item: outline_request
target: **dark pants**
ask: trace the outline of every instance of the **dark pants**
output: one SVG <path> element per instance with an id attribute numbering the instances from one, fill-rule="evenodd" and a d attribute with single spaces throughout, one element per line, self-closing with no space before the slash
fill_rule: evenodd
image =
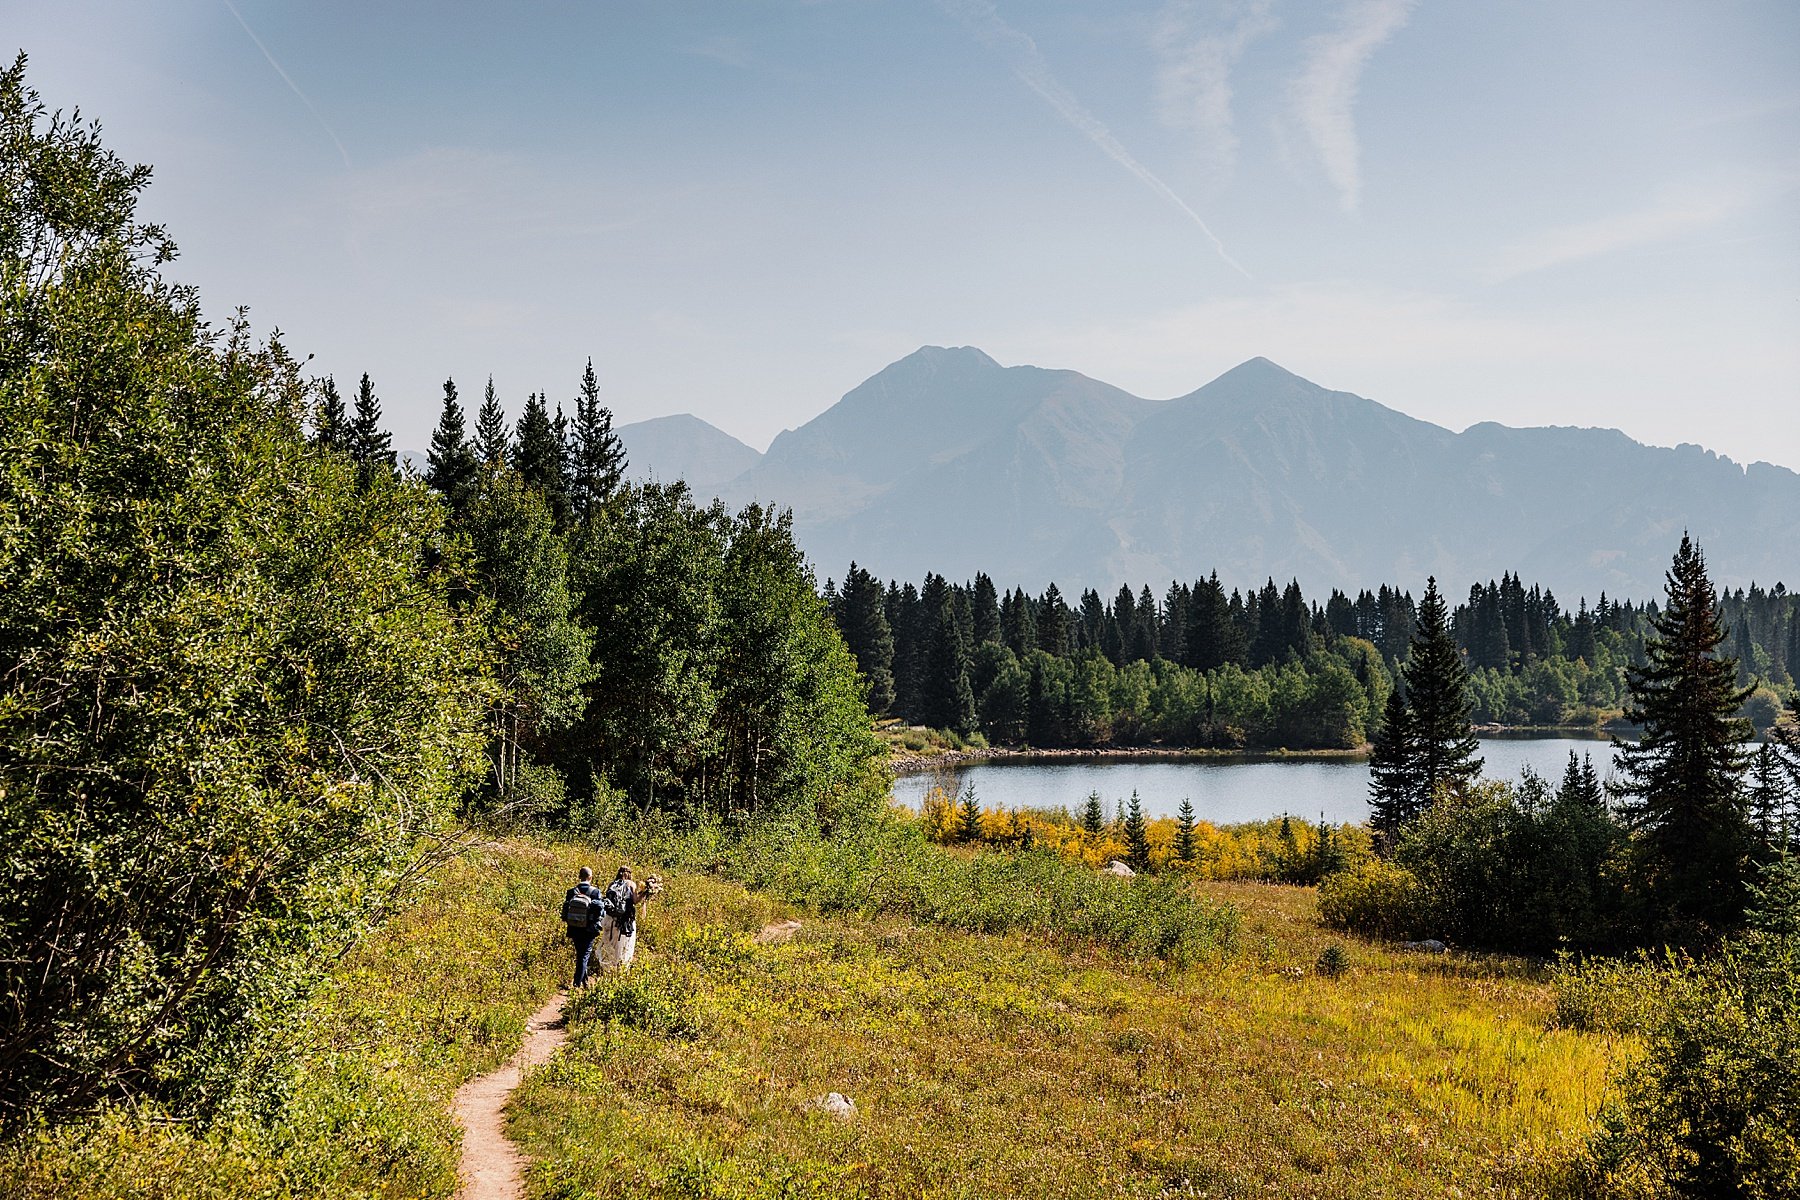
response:
<path id="1" fill-rule="evenodd" d="M 574 944 L 575 960 L 574 986 L 581 987 L 587 983 L 589 975 L 590 954 L 597 932 L 593 927 L 582 930 L 571 930 L 570 935 Z"/>

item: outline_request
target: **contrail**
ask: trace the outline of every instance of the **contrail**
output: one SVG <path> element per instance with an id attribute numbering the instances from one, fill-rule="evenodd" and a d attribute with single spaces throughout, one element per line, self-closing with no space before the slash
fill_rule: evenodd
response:
<path id="1" fill-rule="evenodd" d="M 1063 120 L 1140 181 L 1191 219 L 1210 241 L 1221 259 L 1248 279 L 1252 278 L 1247 270 L 1230 256 L 1224 245 L 1199 214 L 1154 173 L 1141 163 L 1057 80 L 1035 42 L 1029 36 L 1008 24 L 986 0 L 938 0 L 940 7 L 966 25 L 981 40 L 1002 53 L 1017 76 L 1052 107 Z"/>
<path id="2" fill-rule="evenodd" d="M 334 143 L 342 156 L 347 169 L 352 167 L 350 156 L 338 136 L 314 104 L 298 86 L 244 19 L 231 0 L 221 0 L 273 68 L 293 92 L 302 101 Z"/>

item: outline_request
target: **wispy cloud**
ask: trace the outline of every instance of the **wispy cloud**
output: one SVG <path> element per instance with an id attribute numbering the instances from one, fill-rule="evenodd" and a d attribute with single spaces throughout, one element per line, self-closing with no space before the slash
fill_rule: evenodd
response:
<path id="1" fill-rule="evenodd" d="M 1211 243 L 1221 260 L 1249 279 L 1249 272 L 1232 257 L 1221 240 L 1210 228 L 1204 219 L 1157 175 L 1145 166 L 1057 79 L 1033 39 L 1006 22 L 987 0 L 938 0 L 944 10 L 964 23 L 979 39 L 1002 55 L 1017 77 L 1041 97 L 1067 123 L 1128 172 L 1191 219 Z"/>
<path id="2" fill-rule="evenodd" d="M 1630 249 L 1664 242 L 1717 225 L 1793 189 L 1796 182 L 1791 176 L 1784 180 L 1763 179 L 1689 186 L 1670 190 L 1648 205 L 1593 220 L 1556 227 L 1527 236 L 1502 249 L 1486 274 L 1490 282 L 1500 282 L 1535 272 Z"/>
<path id="3" fill-rule="evenodd" d="M 231 0 L 222 0 L 225 6 L 279 76 L 302 102 L 331 139 L 340 153 L 347 168 L 352 166 L 351 159 L 345 146 L 334 130 L 308 96 L 304 93 L 246 21 Z"/>
<path id="4" fill-rule="evenodd" d="M 1343 10 L 1339 29 L 1307 40 L 1306 62 L 1291 91 L 1295 112 L 1320 159 L 1327 178 L 1339 194 L 1344 210 L 1352 213 L 1359 206 L 1361 189 L 1360 152 L 1353 111 L 1361 78 L 1373 54 L 1406 23 L 1418 0 L 1356 0 Z"/>
<path id="5" fill-rule="evenodd" d="M 1209 20 L 1198 0 L 1171 0 L 1162 11 L 1153 43 L 1159 58 L 1158 91 L 1163 120 L 1172 127 L 1196 134 L 1200 150 L 1220 171 L 1229 171 L 1234 164 L 1238 141 L 1234 130 L 1232 72 L 1251 42 L 1277 27 L 1271 12 L 1274 0 L 1254 0 L 1226 6 L 1223 20 Z"/>

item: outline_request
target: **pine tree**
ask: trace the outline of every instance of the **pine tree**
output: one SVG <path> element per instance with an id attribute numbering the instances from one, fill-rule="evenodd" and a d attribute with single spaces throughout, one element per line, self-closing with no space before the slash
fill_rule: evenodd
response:
<path id="1" fill-rule="evenodd" d="M 433 434 L 427 456 L 426 481 L 449 501 L 453 509 L 460 512 L 466 504 L 479 471 L 474 449 L 466 438 L 464 417 L 453 380 L 446 379 L 444 386 L 444 400 L 439 422 Z"/>
<path id="2" fill-rule="evenodd" d="M 929 628 L 920 678 L 922 718 L 927 725 L 961 734 L 971 733 L 975 724 L 975 703 L 969 676 L 969 651 L 956 615 L 952 590 L 942 576 L 932 574 L 927 576 L 921 602 Z"/>
<path id="3" fill-rule="evenodd" d="M 572 508 L 577 519 L 587 519 L 621 484 L 627 464 L 623 443 L 613 429 L 611 410 L 600 402 L 598 384 L 591 357 L 587 363 L 575 403 L 576 413 L 570 449 L 571 459 L 569 489 Z"/>
<path id="4" fill-rule="evenodd" d="M 518 425 L 516 442 L 513 448 L 512 464 L 526 485 L 542 495 L 559 529 L 565 527 L 569 513 L 568 497 L 564 489 L 562 450 L 544 398 L 535 392 L 529 395 Z"/>
<path id="5" fill-rule="evenodd" d="M 973 640 L 975 645 L 990 643 L 999 644 L 1002 640 L 1001 616 L 997 590 L 991 578 L 984 573 L 977 573 L 971 589 L 971 607 Z"/>
<path id="6" fill-rule="evenodd" d="M 381 424 L 381 405 L 375 394 L 369 374 L 364 373 L 361 378 L 349 427 L 349 453 L 359 467 L 359 476 L 365 486 L 382 472 L 392 473 L 395 466 L 395 455 L 391 448 L 391 437 Z"/>
<path id="7" fill-rule="evenodd" d="M 963 790 L 959 806 L 958 840 L 965 843 L 976 843 L 982 840 L 981 816 L 982 812 L 974 787 L 971 782 Z"/>
<path id="8" fill-rule="evenodd" d="M 1673 932 L 1691 932 L 1695 922 L 1717 929 L 1734 924 L 1742 913 L 1748 836 L 1739 784 L 1747 760 L 1740 744 L 1750 736 L 1749 723 L 1734 716 L 1749 692 L 1736 686 L 1736 663 L 1716 653 L 1725 636 L 1702 552 L 1685 534 L 1666 578 L 1667 607 L 1651 621 L 1655 636 L 1645 644 L 1646 664 L 1627 670 L 1631 699 L 1625 718 L 1644 730 L 1638 743 L 1621 743 L 1619 764 L 1626 816 L 1639 833 L 1635 843 L 1640 886 Z"/>
<path id="9" fill-rule="evenodd" d="M 1183 864 L 1191 865 L 1195 862 L 1197 851 L 1195 812 L 1191 800 L 1184 798 L 1178 810 L 1178 824 L 1175 845 L 1175 857 Z"/>
<path id="10" fill-rule="evenodd" d="M 349 419 L 346 407 L 333 378 L 327 377 L 320 384 L 320 403 L 315 416 L 314 444 L 329 450 L 347 452 L 350 447 Z"/>
<path id="11" fill-rule="evenodd" d="M 1276 866 L 1278 878 L 1285 883 L 1300 883 L 1304 867 L 1297 837 L 1288 814 L 1284 814 L 1277 835 Z"/>
<path id="12" fill-rule="evenodd" d="M 1370 759 L 1372 826 L 1382 852 L 1390 852 L 1400 832 L 1420 815 L 1425 803 L 1418 767 L 1418 758 L 1411 711 L 1401 690 L 1397 687 L 1388 695 L 1382 726 L 1373 742 Z"/>
<path id="13" fill-rule="evenodd" d="M 840 628 L 847 646 L 857 661 L 858 669 L 869 685 L 868 704 L 872 712 L 884 713 L 894 704 L 894 640 L 885 613 L 885 589 L 872 575 L 852 561 L 837 606 Z"/>
<path id="14" fill-rule="evenodd" d="M 1068 635 L 1068 609 L 1056 584 L 1050 583 L 1037 607 L 1036 620 L 1039 647 L 1053 656 L 1066 656 L 1070 651 Z"/>
<path id="15" fill-rule="evenodd" d="M 1590 755 L 1583 755 L 1579 760 L 1572 749 L 1557 793 L 1559 802 L 1584 804 L 1595 809 L 1603 809 L 1605 805 L 1602 788 L 1593 767 Z"/>
<path id="16" fill-rule="evenodd" d="M 1081 821 L 1083 831 L 1091 837 L 1097 837 L 1104 832 L 1105 822 L 1102 800 L 1098 792 L 1090 792 L 1082 808 Z"/>
<path id="17" fill-rule="evenodd" d="M 1134 788 L 1128 803 L 1123 822 L 1128 854 L 1128 863 L 1135 871 L 1144 872 L 1149 870 L 1150 862 L 1146 820 L 1143 814 L 1139 795 Z"/>
<path id="18" fill-rule="evenodd" d="M 1766 848 L 1785 846 L 1787 841 L 1786 816 L 1790 792 L 1774 743 L 1763 743 L 1750 765 L 1747 799 L 1748 814 Z"/>
<path id="19" fill-rule="evenodd" d="M 1470 727 L 1471 702 L 1467 687 L 1467 674 L 1459 652 L 1447 628 L 1445 607 L 1433 577 L 1419 606 L 1416 629 L 1404 673 L 1407 705 L 1411 712 L 1411 732 L 1422 802 L 1428 803 L 1440 787 L 1464 785 L 1478 777 L 1483 762 L 1476 754 L 1479 744 Z"/>
<path id="20" fill-rule="evenodd" d="M 510 436 L 503 408 L 498 400 L 491 375 L 486 386 L 484 400 L 478 415 L 475 442 L 475 451 L 482 465 L 493 467 L 505 465 L 509 459 Z"/>

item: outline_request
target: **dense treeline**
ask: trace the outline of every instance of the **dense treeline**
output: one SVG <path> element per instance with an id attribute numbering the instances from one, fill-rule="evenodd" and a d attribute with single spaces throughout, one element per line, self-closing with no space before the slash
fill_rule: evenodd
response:
<path id="1" fill-rule="evenodd" d="M 683 487 L 632 487 L 590 363 L 567 416 L 538 393 L 511 428 L 490 383 L 470 435 L 455 384 L 447 382 L 425 479 L 398 468 L 374 381 L 365 374 L 347 400 L 333 379 L 308 381 L 278 339 L 256 344 L 241 316 L 222 332 L 207 325 L 194 292 L 162 277 L 174 243 L 135 212 L 150 173 L 107 152 L 94 128 L 49 113 L 24 82 L 23 57 L 0 74 L 0 846 L 0 1126 L 67 1117 L 123 1095 L 181 1112 L 217 1114 L 280 1091 L 285 1073 L 273 1035 L 333 959 L 390 911 L 466 821 L 521 817 L 569 827 L 610 805 L 710 816 L 781 813 L 813 826 L 880 806 L 887 791 L 858 676 L 780 513 L 697 505 Z"/>
<path id="2" fill-rule="evenodd" d="M 1216 576 L 1168 586 L 1160 600 L 1146 587 L 1122 586 L 1110 602 L 1090 588 L 1071 605 L 1054 583 L 1036 597 L 1019 588 L 1002 593 L 985 573 L 963 585 L 929 574 L 921 585 L 880 581 L 853 562 L 839 587 L 828 582 L 827 600 L 869 686 L 871 708 L 919 724 L 1034 746 L 1140 745 L 1339 747 L 1357 745 L 1379 725 L 1382 709 L 1417 629 L 1420 613 L 1411 593 L 1388 585 L 1352 597 L 1335 589 L 1324 604 L 1306 599 L 1297 581 L 1227 594 Z M 1626 706 L 1628 670 L 1641 664 L 1657 607 L 1608 599 L 1566 612 L 1552 594 L 1509 573 L 1471 593 L 1444 618 L 1449 637 L 1467 666 L 1472 719 L 1479 724 L 1536 725 L 1593 724 Z M 1766 729 L 1779 710 L 1775 691 L 1800 673 L 1800 599 L 1781 585 L 1723 593 L 1718 599 L 1744 684 L 1763 683 L 1747 713 Z"/>

